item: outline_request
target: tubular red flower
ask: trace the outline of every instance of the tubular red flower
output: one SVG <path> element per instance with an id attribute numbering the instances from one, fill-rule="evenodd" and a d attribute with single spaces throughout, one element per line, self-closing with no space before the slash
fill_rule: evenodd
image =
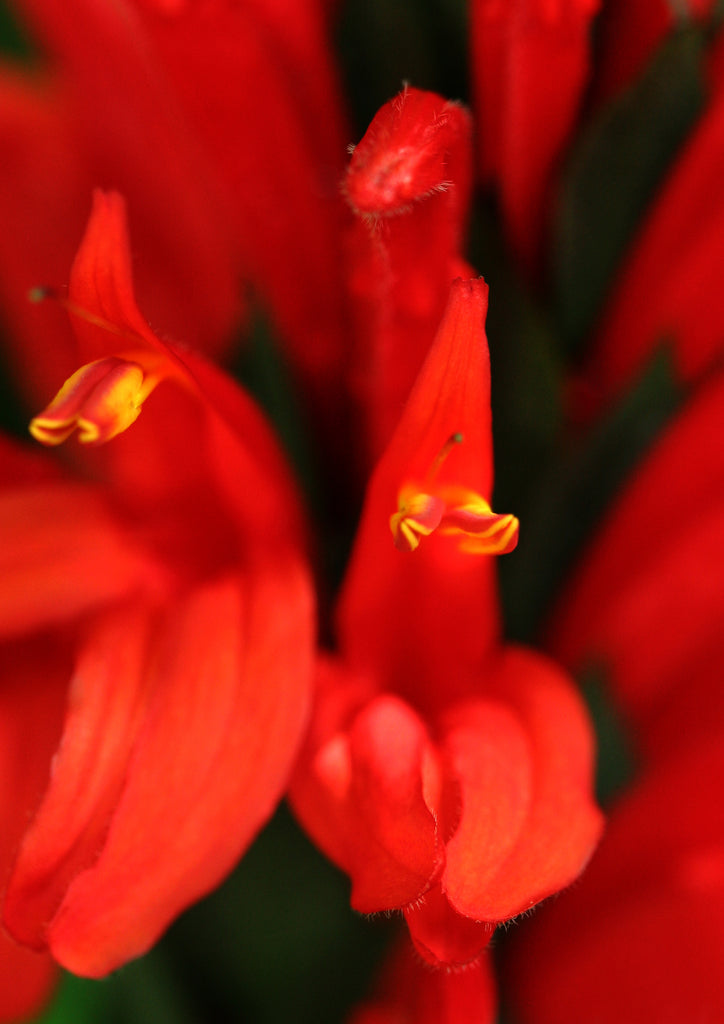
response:
<path id="1" fill-rule="evenodd" d="M 462 106 L 431 93 L 407 87 L 379 110 L 354 152 L 342 188 L 357 218 L 348 240 L 349 276 L 356 337 L 351 369 L 352 383 L 368 426 L 370 454 L 374 462 L 386 447 L 442 317 L 452 279 L 468 272 L 461 257 L 471 186 L 471 127 L 469 114 Z"/>
<path id="2" fill-rule="evenodd" d="M 477 99 L 481 163 L 484 177 L 493 181 L 500 193 L 502 207 L 511 245 L 530 270 L 537 266 L 545 221 L 545 206 L 552 173 L 573 128 L 589 74 L 591 25 L 601 0 L 471 0 L 473 81 Z"/>
<path id="3" fill-rule="evenodd" d="M 320 665 L 315 716 L 290 792 L 301 822 L 324 850 L 352 876 L 352 905 L 364 912 L 403 908 L 417 952 L 433 964 L 463 964 L 478 959 L 497 923 L 520 912 L 577 877 L 597 840 L 602 821 L 590 797 L 591 737 L 585 713 L 568 678 L 542 656 L 501 645 L 491 559 L 460 544 L 460 529 L 470 529 L 476 544 L 478 523 L 455 521 L 455 536 L 444 536 L 450 495 L 463 493 L 489 509 L 492 469 L 488 355 L 484 327 L 488 288 L 481 279 L 455 281 L 446 313 L 392 440 L 371 479 L 354 551 L 339 605 L 340 655 Z M 408 530 L 418 544 L 393 544 L 389 514 L 414 481 L 426 481 L 426 494 L 417 489 L 407 505 Z M 393 529 L 405 536 L 404 522 L 393 512 Z M 516 534 L 517 519 L 505 520 Z"/>
<path id="4" fill-rule="evenodd" d="M 23 944 L 44 951 L 76 973 L 98 977 L 149 948 L 175 915 L 221 880 L 271 812 L 282 791 L 306 715 L 313 636 L 311 590 L 302 554 L 303 538 L 298 500 L 268 427 L 250 400 L 217 370 L 187 351 L 182 358 L 152 334 L 134 303 L 123 200 L 117 194 L 96 193 L 91 219 L 72 271 L 68 303 L 81 355 L 102 378 L 102 402 L 84 374 L 71 378 L 58 407 L 72 419 L 69 403 L 78 398 L 83 418 L 105 435 L 79 438 L 108 444 L 80 445 L 75 460 L 90 483 L 76 484 L 63 474 L 35 470 L 35 458 L 13 453 L 0 506 L 17 544 L 16 590 L 0 611 L 0 629 L 8 644 L 29 644 L 34 631 L 49 629 L 66 640 L 63 668 L 52 673 L 55 739 L 52 774 L 43 781 L 53 747 L 42 750 L 39 790 L 25 802 L 10 858 L 3 911 L 6 928 Z M 160 385 L 137 420 L 113 400 L 114 388 L 128 380 L 112 374 L 131 365 Z M 59 439 L 48 426 L 53 404 L 36 432 L 53 444 Z M 40 685 L 30 669 L 27 686 Z"/>

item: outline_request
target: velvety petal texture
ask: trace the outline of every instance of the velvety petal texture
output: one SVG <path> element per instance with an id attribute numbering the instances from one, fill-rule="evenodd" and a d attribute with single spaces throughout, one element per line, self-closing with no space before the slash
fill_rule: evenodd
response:
<path id="1" fill-rule="evenodd" d="M 181 909 L 210 890 L 229 871 L 279 800 L 306 718 L 314 636 L 312 593 L 303 555 L 304 536 L 298 499 L 270 430 L 251 401 L 200 357 L 188 355 L 188 364 L 152 333 L 134 304 L 124 203 L 119 195 L 99 192 L 72 273 L 67 303 L 82 358 L 138 367 L 137 392 L 119 395 L 115 376 L 100 403 L 83 400 L 70 419 L 102 415 L 121 419 L 121 433 L 100 447 L 68 440 L 74 468 L 95 483 L 75 483 L 69 470 L 43 480 L 33 455 L 24 474 L 17 471 L 23 457 L 7 455 L 2 503 L 9 533 L 15 533 L 24 574 L 17 584 L 20 599 L 3 606 L 2 632 L 26 643 L 36 630 L 62 630 L 67 646 L 57 696 L 67 707 L 56 721 L 56 749 L 45 752 L 39 794 L 23 808 L 23 826 L 11 851 L 3 910 L 5 926 L 16 939 L 36 950 L 50 950 L 56 960 L 78 974 L 99 977 L 148 949 Z M 138 403 L 128 424 L 125 402 Z"/>

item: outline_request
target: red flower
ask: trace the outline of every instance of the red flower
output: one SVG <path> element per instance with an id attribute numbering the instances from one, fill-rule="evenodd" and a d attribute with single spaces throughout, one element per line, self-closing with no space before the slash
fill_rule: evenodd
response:
<path id="1" fill-rule="evenodd" d="M 538 263 L 545 221 L 545 206 L 553 172 L 572 131 L 589 76 L 592 21 L 601 0 L 471 0 L 473 81 L 477 99 L 482 174 L 499 189 L 505 225 L 514 251 L 531 270 Z"/>
<path id="2" fill-rule="evenodd" d="M 492 560 L 485 555 L 513 547 L 518 521 L 491 513 L 492 466 L 488 358 L 484 327 L 488 291 L 483 281 L 457 281 L 435 342 L 417 380 L 398 427 L 371 480 L 356 543 L 339 606 L 339 657 L 320 662 L 314 722 L 292 785 L 292 800 L 300 819 L 325 852 L 352 876 L 352 906 L 364 912 L 403 908 L 418 951 L 431 963 L 465 963 L 479 956 L 496 925 L 572 881 L 584 865 L 599 835 L 601 819 L 590 798 L 591 738 L 584 711 L 566 675 L 533 652 L 501 645 Z"/>
<path id="3" fill-rule="evenodd" d="M 418 372 L 434 338 L 448 298 L 451 280 L 472 274 L 461 257 L 470 198 L 472 167 L 470 116 L 463 107 L 434 94 L 407 87 L 379 110 L 354 152 L 343 182 L 344 193 L 357 218 L 348 238 L 349 279 L 356 340 L 352 353 L 351 389 L 358 399 L 367 429 L 370 461 L 373 465 L 387 446 Z"/>
<path id="4" fill-rule="evenodd" d="M 0 247 L 4 304 L 12 310 L 14 335 L 23 341 L 21 376 L 33 377 L 24 367 L 44 363 L 39 336 L 47 343 L 48 318 L 44 333 L 23 299 L 29 286 L 63 279 L 87 214 L 87 196 L 95 185 L 116 188 L 128 198 L 129 214 L 138 251 L 137 290 L 148 319 L 198 349 L 216 355 L 230 351 L 243 319 L 244 284 L 249 281 L 277 324 L 303 374 L 329 382 L 339 368 L 344 330 L 339 185 L 347 140 L 319 2 L 302 0 L 291 9 L 268 0 L 203 0 L 190 4 L 124 0 L 111 4 L 81 0 L 72 8 L 56 0 L 23 0 L 18 4 L 47 55 L 34 75 L 6 69 L 0 81 L 0 136 L 6 156 L 0 169 L 0 207 L 6 228 Z M 60 345 L 70 342 L 58 326 Z"/>
<path id="5" fill-rule="evenodd" d="M 280 797 L 305 719 L 313 629 L 310 587 L 301 553 L 302 532 L 295 493 L 269 430 L 251 401 L 208 362 L 159 342 L 140 315 L 133 296 L 124 206 L 118 194 L 97 193 L 90 222 L 72 270 L 68 305 L 84 367 L 32 425 L 37 438 L 56 445 L 77 428 L 84 446 L 69 452 L 69 470 L 8 446 L 2 463 L 3 595 L 0 612 L 6 684 L 4 699 L 13 734 L 30 738 L 22 767 L 30 777 L 10 801 L 4 844 L 6 883 L 3 916 L 5 927 L 22 944 L 43 951 L 76 973 L 98 977 L 149 948 L 177 913 L 212 888 L 229 871 Z"/>

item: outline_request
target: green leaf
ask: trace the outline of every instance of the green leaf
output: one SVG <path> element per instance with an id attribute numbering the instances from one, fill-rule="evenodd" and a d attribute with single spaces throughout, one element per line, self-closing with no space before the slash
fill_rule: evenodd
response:
<path id="1" fill-rule="evenodd" d="M 554 220 L 552 265 L 563 335 L 572 352 L 578 351 L 603 302 L 622 255 L 664 175 L 701 110 L 705 99 L 703 56 L 707 35 L 705 27 L 683 26 L 669 36 L 638 80 L 624 93 L 609 103 L 579 136 L 562 179 Z"/>

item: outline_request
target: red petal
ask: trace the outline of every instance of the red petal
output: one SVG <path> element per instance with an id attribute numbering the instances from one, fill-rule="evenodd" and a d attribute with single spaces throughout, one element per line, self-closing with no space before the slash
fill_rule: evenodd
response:
<path id="1" fill-rule="evenodd" d="M 425 781 L 430 770 L 425 763 L 435 759 L 426 730 L 416 714 L 402 702 L 393 697 L 381 696 L 367 706 L 357 717 L 350 731 L 351 783 L 349 796 L 352 813 L 358 815 L 368 828 L 358 836 L 352 855 L 352 905 L 362 912 L 372 912 L 401 906 L 418 897 L 428 886 L 439 865 L 441 856 L 434 811 L 426 802 Z"/>
<path id="2" fill-rule="evenodd" d="M 81 647 L 68 696 L 68 708 L 61 745 L 54 757 L 53 770 L 43 801 L 31 826 L 26 831 L 5 901 L 6 923 L 18 940 L 41 950 L 46 944 L 45 927 L 57 911 L 74 876 L 95 861 L 124 783 L 128 761 L 149 699 L 145 672 L 153 615 L 143 604 L 138 611 L 126 609 L 107 613 L 94 624 Z"/>
<path id="3" fill-rule="evenodd" d="M 436 810 L 440 790 L 439 768 L 426 731 L 418 716 L 406 704 L 391 696 L 372 697 L 369 685 L 352 675 L 339 661 L 325 661 L 320 665 L 316 703 L 309 737 L 298 763 L 290 795 L 295 814 L 325 853 L 353 878 L 352 905 L 366 913 L 403 906 L 426 889 L 439 865 L 440 854 Z"/>
<path id="4" fill-rule="evenodd" d="M 450 769 L 460 788 L 461 816 L 456 831 L 447 844 L 443 887 L 461 914 L 479 920 L 497 921 L 513 915 L 486 912 L 488 891 L 500 868 L 520 840 L 528 819 L 535 781 L 529 740 L 524 727 L 513 710 L 503 703 L 481 700 L 457 707 L 447 715 L 444 725 L 444 746 L 450 760 Z"/>
<path id="5" fill-rule="evenodd" d="M 566 674 L 545 658 L 523 649 L 509 648 L 487 670 L 486 691 L 508 704 L 508 709 L 483 702 L 454 712 L 450 718 L 448 739 L 460 780 L 463 813 L 459 827 L 447 846 L 447 865 L 441 882 L 453 907 L 474 920 L 502 921 L 518 914 L 545 897 L 571 883 L 583 870 L 601 833 L 602 818 L 591 797 L 593 765 L 593 735 L 582 703 Z"/>
<path id="6" fill-rule="evenodd" d="M 47 634 L 28 641 L 5 641 L 0 648 L 0 817 L 3 823 L 2 840 L 0 847 L 0 890 L 4 890 L 8 874 L 29 815 L 33 813 L 42 796 L 61 729 L 67 679 L 71 668 L 69 645 L 60 637 L 52 638 Z M 0 938 L 0 1022 L 14 1022 L 37 1013 L 50 996 L 58 970 L 50 957 L 21 948 L 5 933 Z"/>
<path id="7" fill-rule="evenodd" d="M 465 439 L 450 452 L 438 474 L 440 484 L 451 479 L 486 498 L 492 485 L 492 465 L 488 354 L 484 328 L 488 289 L 482 280 L 458 281 L 452 285 L 450 302 L 435 342 L 416 383 L 397 430 L 370 483 L 358 535 L 342 595 L 339 612 L 341 644 L 351 664 L 369 672 L 382 688 L 401 694 L 416 708 L 434 708 L 466 691 L 471 675 L 478 672 L 497 634 L 498 615 L 492 558 L 478 558 L 457 551 L 452 540 L 425 544 L 412 554 L 396 551 L 390 534 L 389 517 L 397 509 L 400 486 L 416 478 L 423 479 L 451 435 L 460 432 Z M 450 651 L 454 651 L 458 671 L 450 678 Z M 441 678 L 449 681 L 442 691 Z M 424 636 L 424 643 L 411 641 Z"/>
<path id="8" fill-rule="evenodd" d="M 86 485 L 57 482 L 5 490 L 0 496 L 0 532 L 3 538 L 0 561 L 3 586 L 0 592 L 0 635 L 39 629 L 50 624 L 68 621 L 88 611 L 139 590 L 161 584 L 163 574 L 150 558 L 124 534 L 122 526 L 113 514 L 97 489 Z"/>
<path id="9" fill-rule="evenodd" d="M 93 194 L 93 206 L 86 230 L 71 271 L 69 298 L 75 307 L 106 322 L 111 329 L 100 327 L 82 316 L 74 316 L 73 326 L 81 345 L 81 362 L 90 361 L 105 356 L 112 356 L 139 346 L 168 359 L 168 352 L 149 328 L 135 302 L 125 201 L 118 193 L 97 190 Z"/>
<path id="10" fill-rule="evenodd" d="M 720 300 L 717 270 L 724 258 L 724 211 L 718 186 L 724 157 L 724 83 L 715 94 L 660 191 L 641 229 L 626 264 L 619 273 L 618 286 L 607 307 L 607 312 L 587 366 L 587 374 L 600 399 L 588 412 L 593 415 L 601 401 L 609 401 L 630 382 L 664 340 L 673 345 L 676 370 L 684 382 L 699 378 L 720 357 L 724 335 L 724 307 Z"/>
<path id="11" fill-rule="evenodd" d="M 279 572 L 254 579 L 245 593 L 230 579 L 196 591 L 168 619 L 156 643 L 156 656 L 149 667 L 152 696 L 106 840 L 96 862 L 74 879 L 47 935 L 55 958 L 74 972 L 97 977 L 147 950 L 177 913 L 209 890 L 227 873 L 272 811 L 283 790 L 305 720 L 311 652 L 310 596 L 306 577 L 294 563 L 287 563 Z"/>
<path id="12" fill-rule="evenodd" d="M 553 5 L 545 0 L 476 0 L 472 7 L 473 66 L 476 76 L 482 158 L 487 173 L 495 172 L 509 233 L 519 255 L 531 266 L 540 255 L 544 208 L 552 172 L 573 127 L 590 70 L 590 27 L 600 0 L 561 0 Z"/>
<path id="13" fill-rule="evenodd" d="M 467 966 L 479 960 L 491 938 L 495 929 L 495 923 L 476 921 L 456 913 L 438 883 L 430 889 L 416 904 L 405 909 L 405 918 L 409 928 L 411 938 L 418 953 L 427 963 L 444 968 Z"/>

